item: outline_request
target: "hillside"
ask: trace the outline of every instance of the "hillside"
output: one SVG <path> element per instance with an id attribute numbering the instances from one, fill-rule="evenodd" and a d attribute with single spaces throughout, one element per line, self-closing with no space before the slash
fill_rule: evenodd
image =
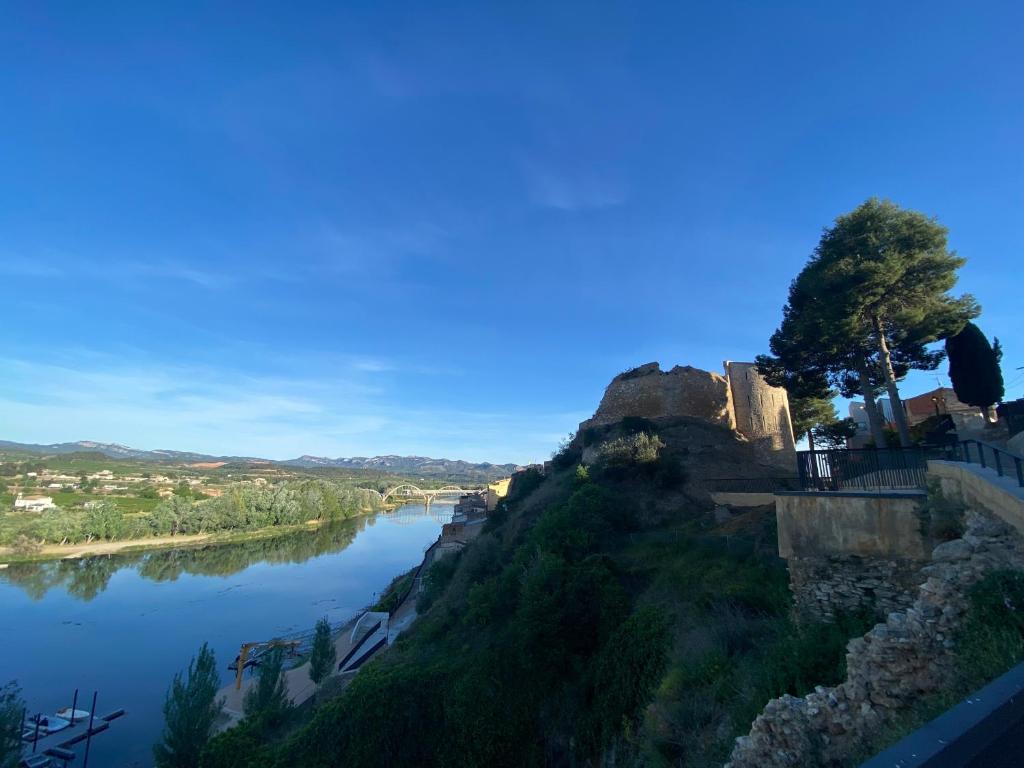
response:
<path id="1" fill-rule="evenodd" d="M 321 703 L 299 727 L 272 727 L 255 720 L 214 739 L 204 758 L 205 766 L 414 766 L 633 765 L 721 765 L 735 737 L 746 732 L 753 717 L 770 698 L 786 692 L 798 694 L 841 679 L 845 641 L 862 628 L 792 623 L 785 568 L 774 554 L 773 516 L 755 511 L 716 529 L 703 480 L 744 459 L 751 447 L 729 429 L 686 418 L 657 421 L 634 419 L 603 427 L 558 454 L 545 475 L 534 469 L 517 475 L 509 494 L 472 545 L 432 566 L 418 606 L 422 618 L 387 653 L 360 672 L 340 696 Z M 581 467 L 585 449 L 592 457 Z"/>
<path id="2" fill-rule="evenodd" d="M 458 478 L 480 482 L 504 478 L 521 467 L 514 464 L 473 463 L 460 460 L 438 459 L 426 457 L 393 455 L 372 457 L 330 458 L 305 455 L 295 459 L 277 461 L 253 457 L 223 456 L 168 450 L 144 450 L 118 444 L 82 441 L 48 444 L 29 444 L 0 440 L 0 450 L 46 456 L 58 456 L 83 453 L 100 454 L 109 458 L 147 462 L 182 464 L 206 463 L 243 465 L 262 464 L 305 469 L 328 468 L 377 471 L 389 474 L 435 479 Z"/>

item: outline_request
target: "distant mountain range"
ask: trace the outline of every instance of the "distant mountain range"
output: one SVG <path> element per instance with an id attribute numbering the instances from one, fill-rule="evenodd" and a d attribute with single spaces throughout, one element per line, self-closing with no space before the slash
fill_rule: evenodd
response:
<path id="1" fill-rule="evenodd" d="M 211 462 L 275 464 L 300 468 L 338 468 L 382 471 L 397 474 L 434 477 L 479 475 L 483 478 L 495 479 L 509 475 L 520 467 L 514 464 L 473 463 L 460 460 L 439 459 L 417 456 L 400 456 L 394 455 L 371 457 L 331 458 L 306 455 L 291 460 L 277 461 L 253 457 L 223 456 L 168 450 L 141 450 L 118 444 L 81 441 L 50 444 L 27 444 L 0 440 L 0 450 L 9 450 L 48 455 L 88 452 L 99 453 L 111 458 L 158 462 L 191 463 L 204 463 Z"/>

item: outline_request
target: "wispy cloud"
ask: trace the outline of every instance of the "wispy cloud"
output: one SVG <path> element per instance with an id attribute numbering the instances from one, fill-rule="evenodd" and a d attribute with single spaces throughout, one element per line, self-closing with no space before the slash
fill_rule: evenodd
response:
<path id="1" fill-rule="evenodd" d="M 63 269 L 43 258 L 31 259 L 19 256 L 7 255 L 0 255 L 0 274 L 12 277 L 39 278 L 51 278 L 62 277 L 66 274 Z"/>
<path id="2" fill-rule="evenodd" d="M 244 280 L 255 279 L 279 280 L 288 277 L 271 272 L 247 270 L 243 272 L 199 267 L 180 260 L 157 257 L 150 258 L 137 256 L 131 257 L 89 258 L 67 254 L 48 254 L 35 257 L 6 255 L 0 258 L 0 275 L 22 278 L 42 278 L 91 282 L 101 282 L 118 285 L 145 285 L 157 281 L 170 281 L 186 283 L 208 290 L 216 290 L 228 288 Z"/>
<path id="3" fill-rule="evenodd" d="M 47 443 L 87 438 L 139 447 L 190 450 L 223 455 L 246 455 L 282 459 L 307 453 L 332 456 L 401 453 L 496 461 L 526 461 L 546 458 L 556 441 L 550 439 L 559 427 L 572 428 L 584 415 L 489 412 L 455 408 L 431 409 L 405 406 L 390 399 L 388 391 L 373 384 L 373 379 L 397 368 L 393 362 L 369 358 L 353 359 L 348 366 L 349 375 L 241 375 L 229 370 L 201 366 L 163 365 L 91 354 L 55 364 L 18 359 L 0 359 L 6 375 L 0 382 L 0 439 Z"/>
<path id="4" fill-rule="evenodd" d="M 607 208 L 623 204 L 628 197 L 625 185 L 592 171 L 566 172 L 557 170 L 552 167 L 530 161 L 525 164 L 525 177 L 531 200 L 537 205 L 567 211 Z"/>

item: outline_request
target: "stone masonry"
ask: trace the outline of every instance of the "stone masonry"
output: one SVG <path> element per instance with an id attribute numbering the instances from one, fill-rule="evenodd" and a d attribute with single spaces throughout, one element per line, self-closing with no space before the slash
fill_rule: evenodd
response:
<path id="1" fill-rule="evenodd" d="M 935 546 L 931 564 L 922 569 L 919 588 L 913 604 L 904 611 L 891 613 L 886 621 L 847 645 L 847 681 L 833 688 L 819 687 L 802 699 L 788 695 L 770 701 L 754 722 L 749 735 L 738 738 L 726 768 L 782 768 L 827 766 L 843 762 L 863 743 L 908 709 L 923 696 L 941 691 L 956 674 L 955 636 L 966 614 L 968 589 L 988 573 L 1001 568 L 1024 569 L 1024 539 L 1003 522 L 976 510 L 968 514 L 964 537 Z"/>
<path id="2" fill-rule="evenodd" d="M 914 600 L 923 562 L 916 560 L 901 558 L 876 558 L 853 555 L 829 555 L 824 557 L 790 558 L 787 562 L 796 611 L 800 615 L 807 615 L 826 620 L 834 620 L 836 612 L 851 612 L 860 609 L 875 610 L 884 615 L 892 612 L 909 608 Z"/>
<path id="3" fill-rule="evenodd" d="M 617 423 L 626 417 L 641 417 L 653 420 L 692 417 L 736 431 L 752 444 L 760 458 L 777 462 L 792 471 L 794 443 L 786 390 L 768 385 L 752 363 L 725 362 L 725 376 L 688 366 L 677 366 L 666 372 L 654 361 L 616 376 L 608 386 L 594 416 L 580 425 L 580 430 Z"/>

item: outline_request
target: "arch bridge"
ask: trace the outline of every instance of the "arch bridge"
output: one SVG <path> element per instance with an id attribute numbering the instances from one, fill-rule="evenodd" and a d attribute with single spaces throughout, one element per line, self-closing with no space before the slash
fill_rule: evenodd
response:
<path id="1" fill-rule="evenodd" d="M 378 495 L 383 503 L 395 498 L 408 499 L 423 498 L 428 507 L 437 497 L 458 497 L 467 494 L 485 492 L 487 488 L 464 488 L 453 485 L 448 485 L 434 489 L 423 489 L 411 483 L 404 483 L 389 489 L 385 493 L 381 493 L 375 489 L 365 489 Z"/>

